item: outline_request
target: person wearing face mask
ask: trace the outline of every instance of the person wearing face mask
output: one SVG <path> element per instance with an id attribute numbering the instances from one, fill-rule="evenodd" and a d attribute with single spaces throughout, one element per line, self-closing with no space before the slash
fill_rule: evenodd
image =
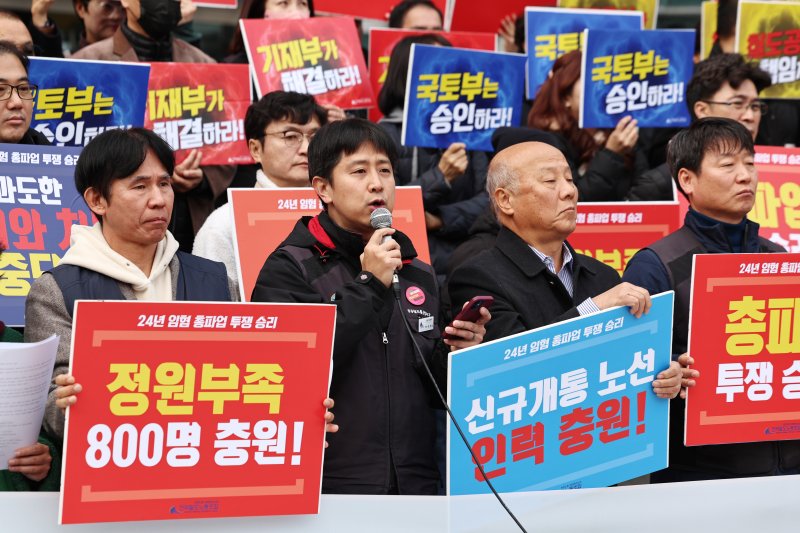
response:
<path id="1" fill-rule="evenodd" d="M 176 29 L 182 17 L 180 0 L 120 0 L 126 11 L 126 18 L 112 36 L 78 51 L 71 57 L 79 59 L 137 62 L 154 62 L 215 63 L 213 59 L 197 48 L 170 35 Z M 183 162 L 175 167 L 172 181 L 175 192 L 175 202 L 170 230 L 179 242 L 181 251 L 191 252 L 195 235 L 213 209 L 216 199 L 223 195 L 233 178 L 235 171 L 234 166 L 210 166 L 200 167 L 202 155 L 198 150 L 192 150 Z"/>
<path id="2" fill-rule="evenodd" d="M 88 46 L 73 54 L 72 58 L 113 61 L 164 61 L 206 63 L 214 63 L 213 59 L 200 50 L 183 41 L 171 38 L 171 32 L 177 28 L 181 18 L 181 2 L 177 0 L 120 0 L 127 16 L 112 36 Z"/>

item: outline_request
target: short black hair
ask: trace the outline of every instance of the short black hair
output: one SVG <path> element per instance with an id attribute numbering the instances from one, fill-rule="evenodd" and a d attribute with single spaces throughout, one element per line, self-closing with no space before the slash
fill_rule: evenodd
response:
<path id="1" fill-rule="evenodd" d="M 315 101 L 313 96 L 294 92 L 274 91 L 265 95 L 258 101 L 250 105 L 246 113 L 244 124 L 245 136 L 247 140 L 254 139 L 261 140 L 264 136 L 265 131 L 271 122 L 285 120 L 293 123 L 305 125 L 315 117 L 321 126 L 327 124 L 327 111 Z"/>
<path id="2" fill-rule="evenodd" d="M 706 117 L 693 122 L 689 127 L 678 132 L 669 142 L 667 152 L 667 161 L 672 176 L 681 193 L 686 196 L 678 179 L 678 174 L 681 169 L 686 169 L 695 173 L 699 173 L 705 155 L 709 153 L 720 154 L 747 150 L 751 155 L 755 154 L 754 143 L 750 132 L 739 122 L 731 119 L 718 117 Z"/>
<path id="3" fill-rule="evenodd" d="M 378 107 L 383 115 L 389 115 L 393 110 L 404 107 L 405 96 L 409 66 L 410 51 L 413 44 L 424 44 L 431 45 L 452 46 L 450 42 L 439 34 L 423 34 L 406 37 L 397 42 L 391 53 L 385 82 L 378 95 Z"/>
<path id="4" fill-rule="evenodd" d="M 27 55 L 23 54 L 14 44 L 9 41 L 5 40 L 0 40 L 0 56 L 5 55 L 11 55 L 15 57 L 19 60 L 23 67 L 27 75 L 29 71 L 30 60 Z"/>
<path id="5" fill-rule="evenodd" d="M 144 162 L 149 151 L 153 152 L 169 174 L 173 174 L 175 163 L 173 150 L 164 140 L 152 131 L 142 128 L 106 130 L 90 141 L 82 151 L 75 169 L 75 187 L 82 196 L 88 188 L 93 188 L 100 192 L 102 198 L 109 199 L 111 185 L 114 180 L 126 178 L 134 173 Z"/>
<path id="6" fill-rule="evenodd" d="M 738 89 L 745 80 L 751 80 L 759 93 L 772 84 L 770 75 L 759 67 L 756 62 L 748 62 L 741 54 L 727 53 L 713 56 L 700 62 L 695 65 L 694 73 L 687 87 L 686 94 L 686 99 L 689 110 L 693 119 L 697 118 L 694 111 L 694 106 L 697 102 L 709 99 L 727 82 L 734 89 Z"/>
<path id="7" fill-rule="evenodd" d="M 365 144 L 372 145 L 377 151 L 386 155 L 395 170 L 398 158 L 398 150 L 394 141 L 383 128 L 374 123 L 364 119 L 356 118 L 351 118 L 329 123 L 320 129 L 309 144 L 308 153 L 309 174 L 310 180 L 318 176 L 327 180 L 332 183 L 334 169 L 339 163 L 343 156 L 354 154 Z"/>
<path id="8" fill-rule="evenodd" d="M 391 10 L 388 21 L 388 28 L 402 28 L 405 16 L 413 7 L 422 6 L 427 7 L 436 11 L 443 23 L 444 19 L 442 12 L 431 0 L 404 0 L 399 3 Z"/>

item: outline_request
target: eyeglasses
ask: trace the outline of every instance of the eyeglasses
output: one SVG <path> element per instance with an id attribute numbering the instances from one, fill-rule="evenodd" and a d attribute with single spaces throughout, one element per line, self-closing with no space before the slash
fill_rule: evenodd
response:
<path id="1" fill-rule="evenodd" d="M 125 11 L 125 9 L 119 1 L 101 0 L 96 3 L 103 15 L 110 15 L 115 12 L 119 12 L 121 13 Z"/>
<path id="2" fill-rule="evenodd" d="M 703 100 L 705 102 L 710 104 L 723 105 L 727 106 L 737 111 L 743 111 L 748 109 L 755 113 L 765 114 L 768 108 L 766 103 L 759 101 L 755 101 L 747 102 L 743 100 L 737 100 L 726 102 Z"/>
<path id="3" fill-rule="evenodd" d="M 315 131 L 308 134 L 304 134 L 301 132 L 292 130 L 280 131 L 282 132 L 265 133 L 264 136 L 274 136 L 282 138 L 285 144 L 288 148 L 297 149 L 301 146 L 304 136 L 310 144 L 317 132 Z"/>
<path id="4" fill-rule="evenodd" d="M 0 84 L 0 100 L 6 100 L 10 99 L 15 89 L 20 99 L 27 100 L 33 100 L 35 97 L 39 86 L 26 83 L 23 83 L 18 85 Z"/>

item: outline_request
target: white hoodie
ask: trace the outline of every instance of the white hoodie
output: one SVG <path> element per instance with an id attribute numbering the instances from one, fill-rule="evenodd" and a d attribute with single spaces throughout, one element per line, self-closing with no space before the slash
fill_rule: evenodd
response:
<path id="1" fill-rule="evenodd" d="M 169 265 L 180 245 L 168 231 L 162 241 L 158 243 L 150 275 L 146 276 L 133 262 L 111 249 L 104 237 L 99 222 L 93 226 L 72 225 L 71 244 L 60 263 L 78 266 L 100 273 L 131 286 L 138 300 L 151 301 L 173 301 L 172 278 Z"/>
<path id="2" fill-rule="evenodd" d="M 193 255 L 224 263 L 229 278 L 237 279 L 237 259 L 234 248 L 234 239 L 233 216 L 231 204 L 229 201 L 212 212 L 196 235 L 192 251 Z M 254 189 L 276 189 L 280 188 L 258 168 Z"/>

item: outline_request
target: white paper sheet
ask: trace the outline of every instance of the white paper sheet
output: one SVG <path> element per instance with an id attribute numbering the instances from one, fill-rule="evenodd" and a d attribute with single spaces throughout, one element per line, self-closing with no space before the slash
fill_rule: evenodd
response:
<path id="1" fill-rule="evenodd" d="M 0 469 L 8 469 L 8 460 L 12 458 L 16 449 L 37 443 L 52 376 L 59 339 L 56 335 L 37 343 L 0 343 Z"/>

